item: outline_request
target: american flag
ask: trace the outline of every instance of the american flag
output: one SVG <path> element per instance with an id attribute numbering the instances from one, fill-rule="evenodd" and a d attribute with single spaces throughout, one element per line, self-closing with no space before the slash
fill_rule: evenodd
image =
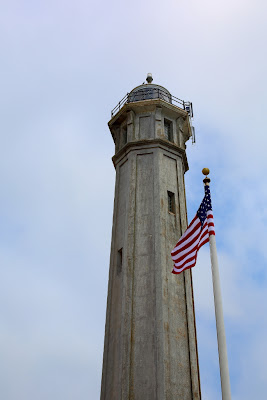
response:
<path id="1" fill-rule="evenodd" d="M 209 235 L 215 235 L 214 225 L 212 209 L 210 193 L 210 189 L 208 185 L 205 185 L 205 195 L 198 210 L 196 215 L 172 251 L 171 254 L 174 264 L 172 273 L 178 274 L 187 269 L 194 267 L 196 263 L 198 251 L 203 245 L 209 241 Z"/>

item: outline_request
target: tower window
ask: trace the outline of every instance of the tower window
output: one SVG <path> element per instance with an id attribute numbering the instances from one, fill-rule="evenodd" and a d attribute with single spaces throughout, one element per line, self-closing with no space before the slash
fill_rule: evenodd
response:
<path id="1" fill-rule="evenodd" d="M 122 146 L 124 146 L 127 142 L 127 126 L 124 126 L 122 129 Z"/>
<path id="2" fill-rule="evenodd" d="M 165 138 L 169 141 L 173 142 L 173 137 L 172 126 L 172 122 L 166 119 L 164 119 L 164 130 Z"/>
<path id="3" fill-rule="evenodd" d="M 175 198 L 174 193 L 173 193 L 169 191 L 167 192 L 168 194 L 168 211 L 171 213 L 175 214 Z"/>
<path id="4" fill-rule="evenodd" d="M 118 250 L 117 257 L 117 275 L 119 275 L 121 273 L 122 269 L 122 258 L 123 254 L 122 253 L 123 249 L 121 248 L 122 249 Z"/>

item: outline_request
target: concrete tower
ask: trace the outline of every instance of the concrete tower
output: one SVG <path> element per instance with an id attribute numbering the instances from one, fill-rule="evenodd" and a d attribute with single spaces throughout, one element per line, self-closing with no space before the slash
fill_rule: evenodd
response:
<path id="1" fill-rule="evenodd" d="M 168 90 L 158 85 L 152 84 L 152 75 L 148 74 L 147 83 L 133 89 L 113 110 L 109 126 L 115 145 L 115 153 L 113 160 L 116 171 L 116 180 L 108 294 L 103 365 L 101 396 L 101 400 L 196 400 L 201 398 L 199 375 L 191 269 L 175 276 L 171 273 L 173 264 L 170 254 L 173 247 L 187 226 L 184 174 L 188 169 L 185 143 L 193 133 L 189 122 L 193 104 L 183 102 L 170 94 Z"/>

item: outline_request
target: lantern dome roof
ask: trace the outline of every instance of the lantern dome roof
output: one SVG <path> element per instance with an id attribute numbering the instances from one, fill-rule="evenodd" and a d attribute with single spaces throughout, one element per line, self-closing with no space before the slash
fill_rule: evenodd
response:
<path id="1" fill-rule="evenodd" d="M 155 99 L 159 98 L 166 101 L 170 103 L 172 103 L 172 97 L 170 93 L 167 89 L 162 86 L 154 84 L 151 83 L 153 79 L 151 74 L 148 74 L 147 81 L 148 83 L 140 85 L 136 87 L 129 93 L 128 98 L 128 102 L 133 102 L 145 100 Z"/>

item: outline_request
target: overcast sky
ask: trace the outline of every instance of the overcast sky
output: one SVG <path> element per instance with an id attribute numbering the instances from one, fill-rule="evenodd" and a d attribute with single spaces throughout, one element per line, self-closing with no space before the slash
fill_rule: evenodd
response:
<path id="1" fill-rule="evenodd" d="M 196 144 L 187 143 L 187 152 L 190 170 L 186 173 L 186 189 L 189 221 L 193 218 L 203 196 L 202 167 L 209 167 L 219 258 L 232 393 L 232 400 L 265 399 L 267 389 L 267 324 L 266 320 L 267 198 L 266 173 L 267 111 L 266 1 L 252 0 L 124 1 L 89 2 L 84 0 L 12 1 L 2 0 L 0 18 L 0 265 L 0 397 L 4 400 L 99 400 L 101 376 L 115 174 L 111 159 L 114 152 L 114 145 L 107 125 L 111 110 L 124 95 L 145 80 L 147 72 L 152 72 L 155 83 L 165 86 L 173 95 L 193 102 L 195 116 Z M 202 394 L 204 400 L 220 399 L 220 385 L 209 253 L 208 246 L 201 249 L 198 262 L 193 272 Z"/>

